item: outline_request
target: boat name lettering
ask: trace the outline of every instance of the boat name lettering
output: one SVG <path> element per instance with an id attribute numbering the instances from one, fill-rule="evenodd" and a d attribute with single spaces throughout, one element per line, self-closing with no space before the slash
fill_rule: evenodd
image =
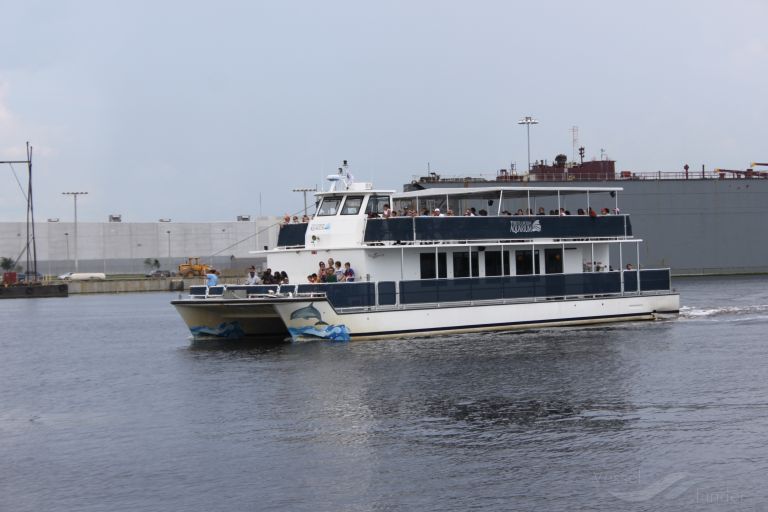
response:
<path id="1" fill-rule="evenodd" d="M 510 226 L 510 233 L 522 233 L 541 232 L 542 228 L 539 220 L 529 221 L 520 221 L 512 220 Z"/>
<path id="2" fill-rule="evenodd" d="M 311 227 L 311 231 L 323 231 L 330 230 L 331 226 L 330 222 L 325 224 L 313 224 Z"/>

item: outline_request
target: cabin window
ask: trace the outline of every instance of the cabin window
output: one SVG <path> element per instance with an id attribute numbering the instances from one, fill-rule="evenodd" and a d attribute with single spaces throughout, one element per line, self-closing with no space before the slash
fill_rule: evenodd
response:
<path id="1" fill-rule="evenodd" d="M 330 216 L 337 214 L 341 199 L 337 197 L 324 197 L 317 212 L 317 216 Z"/>
<path id="2" fill-rule="evenodd" d="M 362 204 L 363 196 L 348 196 L 345 201 L 343 207 L 341 211 L 341 215 L 357 215 L 360 211 Z"/>
<path id="3" fill-rule="evenodd" d="M 545 249 L 544 253 L 545 259 L 545 274 L 558 274 L 563 273 L 563 256 L 561 248 L 552 248 L 548 249 Z"/>
<path id="4" fill-rule="evenodd" d="M 535 251 L 533 259 L 532 258 L 532 250 L 517 250 L 515 258 L 516 271 L 516 275 L 540 274 L 539 251 Z M 535 263 L 535 273 L 534 270 L 534 261 Z"/>
<path id="5" fill-rule="evenodd" d="M 455 278 L 466 277 L 470 277 L 470 252 L 453 252 L 453 275 Z M 477 251 L 472 251 L 471 260 L 471 277 L 475 277 L 479 276 L 479 257 Z"/>
<path id="6" fill-rule="evenodd" d="M 365 212 L 369 217 L 377 217 L 383 214 L 386 205 L 390 205 L 390 196 L 381 196 L 373 195 L 369 197 Z"/>
<path id="7" fill-rule="evenodd" d="M 438 277 L 443 278 L 447 278 L 447 259 L 445 253 L 438 253 L 436 259 L 434 251 L 427 253 L 420 253 L 420 265 L 421 279 L 432 279 Z M 436 260 L 438 264 L 438 269 L 435 268 Z"/>
<path id="8" fill-rule="evenodd" d="M 485 276 L 495 276 L 510 275 L 509 255 L 509 251 L 485 251 Z M 503 255 L 503 267 L 502 264 L 502 253 Z"/>

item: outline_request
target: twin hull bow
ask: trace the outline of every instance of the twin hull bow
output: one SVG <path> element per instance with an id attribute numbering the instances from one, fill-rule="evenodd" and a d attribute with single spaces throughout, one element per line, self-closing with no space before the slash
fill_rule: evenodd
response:
<path id="1" fill-rule="evenodd" d="M 295 297 L 254 299 L 186 300 L 173 303 L 196 339 L 209 338 L 291 338 L 295 340 L 311 338 L 342 340 L 422 336 L 439 334 L 510 330 L 546 326 L 579 325 L 622 321 L 655 319 L 655 313 L 676 313 L 679 309 L 679 295 L 675 293 L 655 295 L 612 297 L 572 300 L 539 300 L 534 302 L 483 304 L 457 304 L 374 310 L 363 308 L 357 311 L 339 312 L 325 299 L 316 297 L 309 298 Z"/>

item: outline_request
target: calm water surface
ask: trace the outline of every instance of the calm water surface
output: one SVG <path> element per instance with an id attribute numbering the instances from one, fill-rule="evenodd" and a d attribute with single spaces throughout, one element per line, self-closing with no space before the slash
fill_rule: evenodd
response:
<path id="1" fill-rule="evenodd" d="M 165 293 L 0 301 L 0 511 L 251 511 L 270 510 L 327 511 L 468 510 L 768 510 L 768 277 L 734 278 L 677 279 L 685 306 L 680 319 L 609 326 L 388 341 L 201 347 L 190 346 L 187 330 L 169 303 L 173 296 Z"/>

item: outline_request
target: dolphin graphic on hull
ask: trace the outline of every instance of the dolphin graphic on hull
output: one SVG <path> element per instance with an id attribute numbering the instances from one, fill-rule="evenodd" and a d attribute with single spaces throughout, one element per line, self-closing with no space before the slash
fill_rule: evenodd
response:
<path id="1" fill-rule="evenodd" d="M 318 321 L 322 321 L 321 313 L 315 308 L 311 302 L 310 305 L 296 310 L 291 313 L 290 318 L 291 320 L 298 319 L 315 319 Z"/>

